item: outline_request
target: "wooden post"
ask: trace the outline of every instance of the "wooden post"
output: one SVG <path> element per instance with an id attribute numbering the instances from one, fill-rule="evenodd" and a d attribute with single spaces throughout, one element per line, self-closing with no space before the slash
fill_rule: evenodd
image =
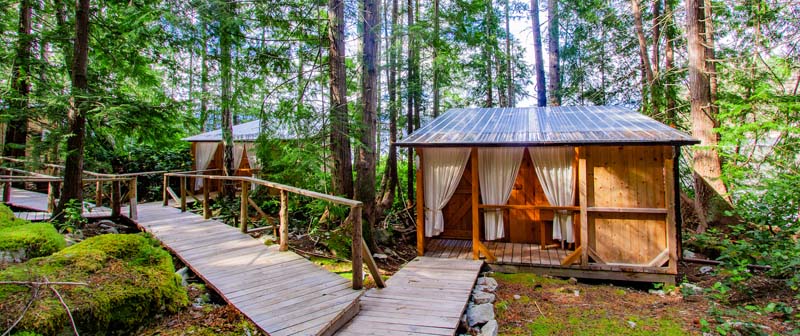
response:
<path id="1" fill-rule="evenodd" d="M 211 218 L 210 199 L 210 189 L 207 178 L 202 178 L 203 182 L 203 213 L 204 219 L 208 219 Z"/>
<path id="2" fill-rule="evenodd" d="M 112 217 L 117 217 L 121 214 L 120 189 L 120 182 L 114 179 L 112 182 L 111 203 Z"/>
<path id="3" fill-rule="evenodd" d="M 288 251 L 288 192 L 285 190 L 280 190 L 280 209 L 279 213 L 280 227 L 280 240 L 279 251 L 283 252 Z"/>
<path id="4" fill-rule="evenodd" d="M 424 189 L 423 181 L 424 173 L 422 168 L 423 166 L 423 154 L 421 149 L 417 149 L 416 151 L 419 158 L 419 165 L 416 171 L 416 203 L 417 249 L 418 256 L 424 256 L 425 242 L 425 225 L 424 214 L 425 210 L 424 203 Z"/>
<path id="5" fill-rule="evenodd" d="M 187 194 L 186 177 L 184 176 L 180 176 L 180 192 L 181 198 L 180 203 L 181 211 L 184 212 L 187 210 L 186 204 L 187 198 Z"/>
<path id="6" fill-rule="evenodd" d="M 48 201 L 47 203 L 48 207 L 48 211 L 51 215 L 55 211 L 56 205 L 56 182 L 50 181 L 52 182 L 48 182 Z"/>
<path id="7" fill-rule="evenodd" d="M 240 226 L 241 232 L 246 234 L 248 231 L 248 197 L 249 199 L 248 192 L 248 183 L 242 180 L 241 185 L 242 191 L 241 189 L 240 212 Z"/>
<path id="8" fill-rule="evenodd" d="M 162 194 L 163 201 L 162 205 L 164 206 L 168 206 L 168 185 L 169 177 L 166 173 L 163 175 L 163 179 Z"/>
<path id="9" fill-rule="evenodd" d="M 129 218 L 133 220 L 138 219 L 138 189 L 137 191 L 138 183 L 138 178 L 135 176 L 129 180 L 129 193 L 128 191 L 129 199 Z"/>
<path id="10" fill-rule="evenodd" d="M 95 201 L 95 206 L 99 207 L 102 206 L 102 184 L 101 180 L 96 182 Z"/>
<path id="11" fill-rule="evenodd" d="M 480 256 L 479 249 L 480 239 L 479 216 L 479 193 L 478 152 L 477 148 L 472 148 L 470 160 L 471 164 L 471 201 L 472 231 L 472 239 L 473 259 L 478 260 Z"/>
<path id="12" fill-rule="evenodd" d="M 669 146 L 665 146 L 663 150 L 664 164 L 665 201 L 667 209 L 666 224 L 666 229 L 667 245 L 669 256 L 668 266 L 670 274 L 677 274 L 677 240 L 676 209 L 675 196 L 676 190 L 673 189 L 675 185 L 674 167 L 675 161 L 675 151 L 673 147 Z"/>
<path id="13" fill-rule="evenodd" d="M 10 203 L 11 199 L 11 191 L 12 185 L 10 179 L 9 181 L 5 183 L 4 188 L 3 198 L 3 202 L 7 204 Z M 9 177 L 13 175 L 13 171 L 9 171 Z"/>
<path id="14" fill-rule="evenodd" d="M 363 261 L 362 246 L 363 242 L 362 231 L 362 205 L 351 207 L 350 217 L 351 217 L 353 224 L 353 230 L 351 254 L 352 264 L 352 277 L 353 289 L 358 290 L 362 289 L 363 285 Z M 283 221 L 282 223 L 281 229 L 282 231 L 281 242 L 283 242 Z"/>
<path id="15" fill-rule="evenodd" d="M 588 251 L 590 246 L 588 236 L 588 204 L 587 175 L 586 147 L 579 147 L 578 152 L 579 156 L 578 173 L 579 196 L 580 216 L 580 223 L 581 227 L 580 231 L 581 251 L 581 265 L 586 266 L 588 265 Z"/>
<path id="16" fill-rule="evenodd" d="M 362 238 L 361 242 L 362 250 L 363 255 L 362 256 L 363 260 L 365 261 L 372 276 L 378 288 L 385 288 L 386 286 L 383 280 L 380 275 L 379 269 L 365 241 Z"/>

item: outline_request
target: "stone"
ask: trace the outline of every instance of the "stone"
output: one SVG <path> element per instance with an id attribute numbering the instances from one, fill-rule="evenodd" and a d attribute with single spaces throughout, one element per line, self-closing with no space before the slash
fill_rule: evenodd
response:
<path id="1" fill-rule="evenodd" d="M 512 296 L 514 297 L 513 298 L 516 300 L 520 300 L 521 298 L 521 296 L 517 294 L 516 294 Z"/>
<path id="2" fill-rule="evenodd" d="M 703 294 L 704 288 L 694 284 L 690 283 L 683 283 L 681 286 L 681 292 L 686 295 L 698 295 Z"/>
<path id="3" fill-rule="evenodd" d="M 383 251 L 385 254 L 390 255 L 396 255 L 396 253 L 392 250 L 388 248 L 384 248 Z"/>
<path id="4" fill-rule="evenodd" d="M 494 293 L 495 291 L 495 290 L 488 287 L 486 287 L 488 286 L 477 284 L 473 290 L 473 294 L 480 292 Z"/>
<path id="5" fill-rule="evenodd" d="M 688 258 L 696 258 L 696 254 L 693 251 L 689 250 L 683 250 L 683 257 Z"/>
<path id="6" fill-rule="evenodd" d="M 485 277 L 480 277 L 477 282 L 478 285 L 482 285 L 488 288 L 492 292 L 494 292 L 498 286 L 498 285 L 497 281 L 493 278 L 483 276 Z"/>
<path id="7" fill-rule="evenodd" d="M 713 271 L 713 267 L 711 266 L 703 266 L 699 268 L 699 272 L 702 274 L 708 274 L 712 272 Z"/>
<path id="8" fill-rule="evenodd" d="M 461 316 L 460 321 L 459 319 L 461 329 L 466 330 L 470 329 L 467 321 L 467 317 L 466 313 Z"/>
<path id="9" fill-rule="evenodd" d="M 568 280 L 569 283 L 573 285 L 577 284 L 578 282 L 579 281 L 575 278 L 574 277 L 570 277 Z"/>
<path id="10" fill-rule="evenodd" d="M 633 321 L 627 321 L 628 326 L 632 329 L 636 328 L 637 324 Z"/>
<path id="11" fill-rule="evenodd" d="M 0 251 L 0 263 L 19 263 L 27 260 L 27 254 L 25 248 L 21 248 L 17 250 Z"/>
<path id="12" fill-rule="evenodd" d="M 383 261 L 387 260 L 388 259 L 388 255 L 380 253 L 374 253 L 373 256 L 373 258 Z"/>
<path id="13" fill-rule="evenodd" d="M 189 271 L 188 267 L 184 267 L 175 272 L 175 273 L 181 277 L 181 285 L 185 287 L 189 286 L 188 285 L 188 281 Z"/>
<path id="14" fill-rule="evenodd" d="M 493 319 L 488 322 L 482 327 L 481 327 L 479 335 L 482 336 L 497 336 L 498 334 L 498 324 L 496 320 Z"/>
<path id="15" fill-rule="evenodd" d="M 656 290 L 652 289 L 648 291 L 651 294 L 655 295 L 664 296 L 665 294 L 666 293 L 662 290 Z"/>
<path id="16" fill-rule="evenodd" d="M 473 327 L 479 324 L 487 323 L 489 321 L 495 318 L 494 308 L 492 304 L 481 304 L 472 306 L 467 312 L 467 317 L 469 325 Z"/>
<path id="17" fill-rule="evenodd" d="M 482 292 L 478 292 L 474 294 L 473 295 L 473 300 L 475 304 L 479 304 L 492 303 L 495 301 L 495 295 L 490 293 Z"/>

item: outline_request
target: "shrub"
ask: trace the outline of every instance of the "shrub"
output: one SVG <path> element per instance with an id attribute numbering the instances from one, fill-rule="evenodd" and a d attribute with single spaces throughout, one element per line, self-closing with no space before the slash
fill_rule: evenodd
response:
<path id="1" fill-rule="evenodd" d="M 152 239 L 142 234 L 108 235 L 95 236 L 47 257 L 32 259 L 25 263 L 11 266 L 0 272 L 0 281 L 40 281 L 46 278 L 50 281 L 83 282 L 87 286 L 56 286 L 72 313 L 79 331 L 83 333 L 105 333 L 131 331 L 154 315 L 163 311 L 170 313 L 176 312 L 188 302 L 187 296 L 174 272 L 171 256 Z M 58 334 L 69 326 L 68 316 L 57 298 L 49 289 L 43 288 L 38 297 L 15 330 L 28 331 L 48 335 Z M 0 322 L 7 328 L 30 299 L 32 290 L 26 286 L 6 285 L 0 287 Z"/>

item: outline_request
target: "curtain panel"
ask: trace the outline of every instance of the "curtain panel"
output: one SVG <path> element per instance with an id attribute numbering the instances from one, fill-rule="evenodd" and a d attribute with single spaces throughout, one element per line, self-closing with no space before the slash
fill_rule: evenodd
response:
<path id="1" fill-rule="evenodd" d="M 432 237 L 438 235 L 444 231 L 444 221 L 442 211 L 456 190 L 470 155 L 470 148 L 426 148 L 421 151 L 424 155 L 423 164 L 425 218 L 425 237 Z"/>
<path id="2" fill-rule="evenodd" d="M 478 152 L 480 191 L 483 204 L 505 205 L 508 201 L 518 173 L 524 153 L 524 147 L 501 147 L 499 148 L 479 148 Z M 494 209 L 484 208 L 485 240 L 495 240 L 505 237 L 503 215 L 502 209 Z"/>
<path id="3" fill-rule="evenodd" d="M 528 150 L 533 162 L 534 167 L 548 201 L 552 206 L 570 206 L 574 204 L 574 191 L 576 182 L 573 167 L 574 147 L 529 147 Z M 572 212 L 560 210 L 554 212 L 553 231 L 553 239 L 571 243 L 575 241 L 572 224 Z"/>
<path id="4" fill-rule="evenodd" d="M 201 171 L 207 169 L 210 163 L 213 159 L 218 147 L 219 143 L 217 142 L 195 142 L 195 169 Z M 203 185 L 203 179 L 197 178 L 195 181 L 195 190 L 200 189 Z"/>

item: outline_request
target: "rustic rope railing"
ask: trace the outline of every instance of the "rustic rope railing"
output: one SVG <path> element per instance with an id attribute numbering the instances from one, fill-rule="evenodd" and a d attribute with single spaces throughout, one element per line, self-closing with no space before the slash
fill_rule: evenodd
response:
<path id="1" fill-rule="evenodd" d="M 240 228 L 243 233 L 249 233 L 248 226 L 249 191 L 252 185 L 259 185 L 278 190 L 280 194 L 279 228 L 279 251 L 288 251 L 288 194 L 292 193 L 325 201 L 350 208 L 349 220 L 353 224 L 352 241 L 352 288 L 357 289 L 363 288 L 363 265 L 365 261 L 377 286 L 383 288 L 385 284 L 380 276 L 377 265 L 363 239 L 362 230 L 362 212 L 363 206 L 362 202 L 312 191 L 251 177 L 239 176 L 229 176 L 198 174 L 209 171 L 194 171 L 190 172 L 164 173 L 164 185 L 163 204 L 168 205 L 169 200 L 167 190 L 170 176 L 180 179 L 180 205 L 181 211 L 186 211 L 186 203 L 188 195 L 187 184 L 187 179 L 203 179 L 203 216 L 207 219 L 211 217 L 210 204 L 210 181 L 229 181 L 240 183 L 241 191 Z"/>

